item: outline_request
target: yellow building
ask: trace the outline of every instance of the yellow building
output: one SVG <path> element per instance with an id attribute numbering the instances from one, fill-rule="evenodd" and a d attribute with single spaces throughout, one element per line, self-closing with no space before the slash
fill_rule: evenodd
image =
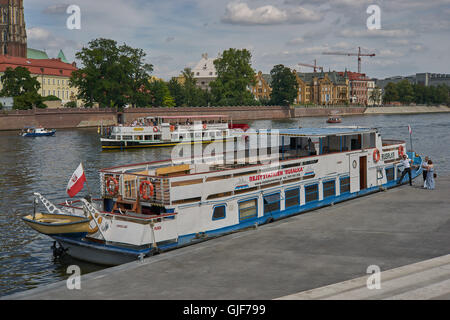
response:
<path id="1" fill-rule="evenodd" d="M 39 92 L 44 97 L 52 95 L 58 97 L 63 105 L 70 101 L 76 101 L 77 89 L 70 86 L 69 81 L 73 71 L 77 70 L 76 65 L 67 63 L 61 61 L 61 58 L 55 59 L 32 59 L 0 55 L 0 75 L 3 75 L 7 68 L 26 67 L 41 85 Z M 0 82 L 0 90 L 2 86 Z M 81 104 L 79 100 L 77 104 Z"/>
<path id="2" fill-rule="evenodd" d="M 270 99 L 271 92 L 272 90 L 270 86 L 271 81 L 271 77 L 270 74 L 263 74 L 260 70 L 256 76 L 256 79 L 255 86 L 251 87 L 250 89 L 255 98 L 255 99 L 259 100 L 263 99 L 268 100 Z"/>

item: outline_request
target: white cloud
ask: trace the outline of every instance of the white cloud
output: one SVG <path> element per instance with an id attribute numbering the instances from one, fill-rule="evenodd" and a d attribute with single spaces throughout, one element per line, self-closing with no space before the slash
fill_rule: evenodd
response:
<path id="1" fill-rule="evenodd" d="M 298 37 L 293 39 L 292 39 L 287 42 L 288 45 L 294 45 L 303 44 L 305 41 L 306 40 L 302 37 Z"/>
<path id="2" fill-rule="evenodd" d="M 27 30 L 27 39 L 30 47 L 41 50 L 45 49 L 50 56 L 56 56 L 60 49 L 79 49 L 83 46 L 75 41 L 66 39 L 55 35 L 53 33 L 46 29 L 38 27 L 33 27 L 28 29 Z"/>
<path id="3" fill-rule="evenodd" d="M 288 23 L 298 23 L 317 22 L 322 20 L 322 14 L 306 8 L 300 7 L 293 8 L 289 10 L 278 9 L 277 7 L 271 5 L 267 5 L 252 9 L 245 2 L 232 2 L 227 5 L 225 14 L 222 19 L 223 22 L 231 24 L 252 25 L 268 25 Z"/>

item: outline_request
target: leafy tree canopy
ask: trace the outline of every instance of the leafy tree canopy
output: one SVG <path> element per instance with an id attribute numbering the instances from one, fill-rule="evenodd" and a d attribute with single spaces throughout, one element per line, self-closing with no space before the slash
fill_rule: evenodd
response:
<path id="1" fill-rule="evenodd" d="M 153 70 L 153 66 L 145 62 L 145 52 L 141 49 L 135 49 L 125 44 L 118 46 L 117 42 L 113 40 L 100 38 L 90 41 L 87 48 L 83 48 L 76 54 L 76 58 L 82 62 L 83 67 L 72 73 L 71 81 L 71 85 L 78 88 L 78 98 L 82 99 L 88 106 L 92 106 L 94 102 L 98 102 L 101 107 L 122 107 L 129 103 L 135 106 L 144 106 L 149 103 L 151 98 L 148 94 L 148 89 L 150 74 Z"/>
<path id="2" fill-rule="evenodd" d="M 34 107 L 42 108 L 46 108 L 46 106 L 43 102 L 43 98 L 38 92 L 41 86 L 39 82 L 33 77 L 28 69 L 24 67 L 18 67 L 14 69 L 7 68 L 1 78 L 3 88 L 0 93 L 1 96 L 6 97 L 14 97 L 14 109 L 30 109 Z"/>
<path id="3" fill-rule="evenodd" d="M 298 91 L 299 87 L 296 77 L 293 73 L 290 68 L 283 66 L 285 65 L 280 64 L 273 67 L 270 73 L 272 78 L 271 85 L 272 89 L 271 96 L 271 103 L 279 105 L 288 105 L 292 104 L 297 96 Z"/>
<path id="4" fill-rule="evenodd" d="M 251 53 L 246 49 L 239 50 L 239 49 L 230 48 L 229 50 L 225 50 L 218 59 L 214 60 L 214 64 L 217 72 L 217 80 L 210 82 L 211 92 L 214 97 L 214 103 L 220 105 L 240 105 L 251 104 L 254 102 L 254 98 L 249 89 L 249 87 L 255 85 L 255 72 L 251 66 Z"/>

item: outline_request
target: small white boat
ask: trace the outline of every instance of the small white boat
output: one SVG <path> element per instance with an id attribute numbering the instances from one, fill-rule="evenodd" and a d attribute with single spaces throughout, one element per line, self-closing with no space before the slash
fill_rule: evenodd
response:
<path id="1" fill-rule="evenodd" d="M 56 132 L 56 130 L 54 129 L 49 130 L 41 127 L 37 128 L 33 127 L 25 127 L 20 134 L 21 136 L 26 137 L 30 137 L 49 136 L 53 136 Z"/>
<path id="2" fill-rule="evenodd" d="M 297 214 L 397 186 L 401 168 L 400 158 L 405 152 L 405 142 L 397 140 L 383 140 L 376 129 L 355 127 L 331 127 L 327 128 L 307 128 L 258 131 L 253 134 L 249 133 L 249 146 L 255 139 L 259 147 L 264 139 L 270 141 L 269 152 L 264 153 L 261 147 L 256 154 L 251 148 L 243 150 L 241 156 L 227 161 L 229 154 L 216 155 L 201 159 L 187 159 L 182 163 L 172 160 L 126 165 L 100 170 L 102 202 L 96 206 L 85 200 L 70 204 L 62 204 L 63 208 L 75 215 L 89 214 L 96 228 L 96 232 L 73 238 L 62 235 L 51 235 L 69 255 L 79 259 L 101 264 L 113 265 L 131 261 L 160 252 L 176 248 Z M 413 162 L 412 179 L 421 174 L 421 157 L 413 153 L 407 152 Z"/>

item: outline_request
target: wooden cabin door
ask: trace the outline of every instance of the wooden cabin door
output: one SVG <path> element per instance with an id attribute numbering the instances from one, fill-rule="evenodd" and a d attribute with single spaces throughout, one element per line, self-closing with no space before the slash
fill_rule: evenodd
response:
<path id="1" fill-rule="evenodd" d="M 360 154 L 351 154 L 349 157 L 350 177 L 350 192 L 352 193 L 360 191 Z"/>

